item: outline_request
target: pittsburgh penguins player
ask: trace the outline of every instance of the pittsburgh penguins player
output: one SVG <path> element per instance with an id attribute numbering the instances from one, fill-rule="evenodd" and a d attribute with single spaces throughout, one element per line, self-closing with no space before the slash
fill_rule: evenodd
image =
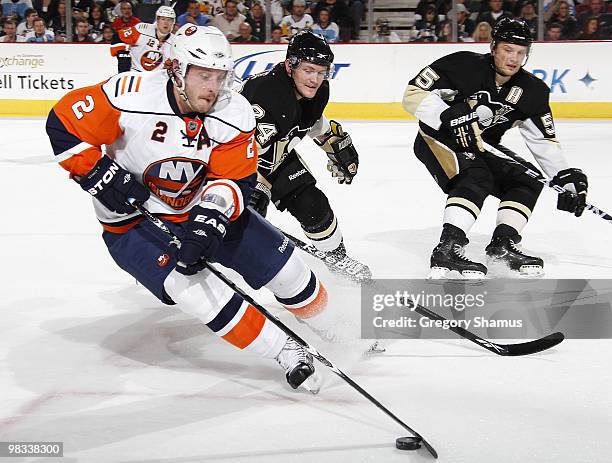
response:
<path id="1" fill-rule="evenodd" d="M 316 180 L 294 148 L 308 134 L 328 155 L 328 169 L 340 184 L 350 184 L 357 173 L 359 159 L 350 137 L 337 122 L 327 120 L 323 113 L 329 98 L 329 78 L 332 72 L 334 55 L 324 38 L 306 30 L 293 36 L 288 46 L 286 60 L 278 64 L 268 71 L 248 78 L 243 84 L 241 92 L 251 103 L 256 117 L 256 137 L 259 153 L 258 182 L 250 200 L 250 205 L 264 217 L 271 200 L 280 211 L 287 210 L 299 221 L 304 232 L 318 250 L 327 253 L 329 269 L 346 275 L 357 281 L 367 280 L 372 276 L 368 267 L 347 255 L 338 222 L 326 196 L 316 185 Z"/>
<path id="2" fill-rule="evenodd" d="M 494 29 L 489 53 L 484 54 L 462 51 L 445 56 L 426 67 L 410 81 L 403 98 L 404 109 L 419 119 L 419 131 L 414 144 L 414 152 L 447 195 L 440 241 L 432 252 L 430 277 L 445 277 L 449 271 L 457 271 L 467 278 L 482 278 L 487 272 L 487 266 L 464 257 L 464 246 L 468 243 L 467 234 L 477 218 L 487 196 L 492 195 L 499 199 L 496 228 L 485 251 L 488 261 L 499 261 L 523 275 L 538 275 L 543 273 L 543 259 L 523 253 L 517 245 L 521 240 L 520 233 L 528 221 L 543 186 L 503 160 L 486 151 L 482 142 L 492 145 L 499 144 L 504 133 L 512 127 L 518 127 L 527 146 L 541 168 L 553 183 L 576 193 L 559 195 L 557 208 L 580 216 L 584 210 L 587 191 L 587 178 L 581 170 L 569 167 L 557 140 L 549 103 L 549 89 L 545 83 L 523 69 L 530 51 L 531 35 L 526 22 L 516 19 L 501 19 Z"/>

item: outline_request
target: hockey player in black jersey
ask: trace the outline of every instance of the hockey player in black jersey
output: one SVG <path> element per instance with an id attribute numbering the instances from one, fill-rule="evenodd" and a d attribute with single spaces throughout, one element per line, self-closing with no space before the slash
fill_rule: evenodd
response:
<path id="1" fill-rule="evenodd" d="M 332 71 L 334 55 L 325 39 L 308 31 L 303 31 L 293 36 L 288 46 L 286 60 L 276 65 L 269 71 L 250 77 L 244 82 L 241 92 L 253 106 L 257 124 L 256 133 L 259 154 L 258 183 L 251 197 L 250 205 L 261 214 L 265 216 L 270 200 L 281 211 L 287 210 L 299 221 L 304 232 L 316 248 L 331 257 L 329 267 L 358 281 L 367 280 L 372 276 L 368 267 L 347 255 L 338 222 L 326 196 L 316 185 L 316 180 L 294 148 L 307 134 L 327 153 L 329 170 L 339 183 L 350 184 L 357 173 L 359 159 L 350 137 L 336 121 L 328 121 L 323 113 L 329 98 L 329 86 L 328 79 Z"/>
<path id="2" fill-rule="evenodd" d="M 524 275 L 538 275 L 543 273 L 543 259 L 523 253 L 517 245 L 521 240 L 520 234 L 529 219 L 543 186 L 525 174 L 518 168 L 486 151 L 483 141 L 491 145 L 499 144 L 504 133 L 517 125 L 527 146 L 543 171 L 552 179 L 552 183 L 578 194 L 559 194 L 557 208 L 580 216 L 586 206 L 587 178 L 579 169 L 569 167 L 556 138 L 554 123 L 549 105 L 549 89 L 544 82 L 523 69 L 530 51 L 531 35 L 525 21 L 515 19 L 501 19 L 494 29 L 490 53 L 484 54 L 462 51 L 445 56 L 426 67 L 410 81 L 403 98 L 404 109 L 419 119 L 419 131 L 414 144 L 415 153 L 447 195 L 441 238 L 431 255 L 431 277 L 444 277 L 450 271 L 457 271 L 465 277 L 484 277 L 488 267 L 465 257 L 464 248 L 468 241 L 466 235 L 476 220 L 487 196 L 492 195 L 500 199 L 497 216 L 497 225 L 486 251 L 488 260 L 499 261 Z"/>

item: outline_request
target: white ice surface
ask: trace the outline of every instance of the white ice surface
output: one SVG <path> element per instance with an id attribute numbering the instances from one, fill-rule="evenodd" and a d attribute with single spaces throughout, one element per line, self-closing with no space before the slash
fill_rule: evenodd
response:
<path id="1" fill-rule="evenodd" d="M 0 120 L 0 194 L 3 217 L 0 228 L 1 271 L 0 326 L 0 441 L 64 441 L 65 455 L 65 462 L 412 462 L 429 460 L 424 452 L 402 452 L 394 448 L 394 439 L 407 433 L 329 372 L 321 393 L 315 397 L 291 391 L 275 364 L 254 358 L 223 343 L 195 320 L 161 304 L 115 266 L 102 241 L 89 199 L 52 161 L 43 120 Z M 430 440 L 440 454 L 439 462 L 589 462 L 609 462 L 612 454 L 612 340 L 567 340 L 553 350 L 526 358 L 500 358 L 464 341 L 406 340 L 390 344 L 386 355 L 358 362 L 345 352 L 336 352 L 287 317 L 267 292 L 261 290 L 255 296 L 316 345 L 371 393 Z M 439 236 L 444 197 L 412 152 L 415 123 L 345 123 L 359 149 L 361 164 L 353 186 L 335 185 L 326 173 L 324 157 L 311 142 L 301 149 L 336 211 L 350 252 L 370 265 L 377 278 L 421 278 L 427 273 L 429 255 Z M 544 258 L 548 278 L 612 278 L 612 227 L 588 212 L 580 219 L 555 210 L 555 196 L 546 189 L 524 234 L 524 247 Z M 612 211 L 610 146 L 612 123 L 558 122 L 557 130 L 571 164 L 582 167 L 590 178 L 589 200 L 604 210 Z M 326 283 L 332 305 L 359 315 L 359 289 L 330 275 L 319 262 L 306 258 Z M 481 260 L 495 221 L 495 202 L 489 199 L 471 237 L 467 255 Z M 271 211 L 269 218 L 290 233 L 302 236 L 293 218 Z M 504 140 L 509 147 L 525 152 L 516 132 Z"/>

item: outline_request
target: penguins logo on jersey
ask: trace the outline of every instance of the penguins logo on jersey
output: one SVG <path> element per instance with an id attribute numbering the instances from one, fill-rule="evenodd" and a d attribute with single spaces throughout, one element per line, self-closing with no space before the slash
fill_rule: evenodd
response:
<path id="1" fill-rule="evenodd" d="M 476 112 L 479 118 L 478 122 L 482 130 L 485 130 L 495 125 L 507 122 L 509 119 L 505 116 L 515 109 L 513 107 L 496 101 L 493 101 L 488 91 L 483 90 L 477 92 L 469 97 L 468 101 L 470 105 Z"/>
<path id="2" fill-rule="evenodd" d="M 143 54 L 140 60 L 143 69 L 147 71 L 151 71 L 157 68 L 162 62 L 163 56 L 159 51 L 150 50 Z"/>
<path id="3" fill-rule="evenodd" d="M 175 210 L 180 210 L 186 207 L 193 199 L 198 192 L 205 179 L 207 170 L 204 162 L 193 159 L 181 157 L 173 157 L 152 163 L 145 170 L 143 176 L 143 183 L 158 197 L 165 203 Z"/>

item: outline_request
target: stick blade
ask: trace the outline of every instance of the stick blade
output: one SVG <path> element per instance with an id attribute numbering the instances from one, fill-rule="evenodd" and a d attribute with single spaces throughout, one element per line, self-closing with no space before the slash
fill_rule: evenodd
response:
<path id="1" fill-rule="evenodd" d="M 504 345 L 505 348 L 503 353 L 499 355 L 512 356 L 520 356 L 534 354 L 551 348 L 561 343 L 565 338 L 564 334 L 560 332 L 556 332 L 542 338 L 524 343 Z"/>

